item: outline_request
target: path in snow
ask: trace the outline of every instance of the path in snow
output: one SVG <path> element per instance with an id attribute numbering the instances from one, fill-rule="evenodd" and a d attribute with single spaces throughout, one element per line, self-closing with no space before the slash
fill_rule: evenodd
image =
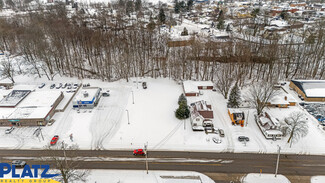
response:
<path id="1" fill-rule="evenodd" d="M 217 122 L 221 122 L 225 132 L 225 136 L 227 140 L 227 146 L 226 152 L 234 152 L 234 143 L 232 137 L 231 129 L 229 128 L 229 124 L 226 123 L 230 123 L 230 120 L 225 120 L 227 119 L 223 116 L 226 115 L 227 115 L 227 113 L 223 114 L 219 111 L 224 111 L 218 107 L 223 105 L 220 105 L 220 100 L 218 100 L 218 98 L 215 93 L 207 92 L 204 93 L 209 95 L 209 101 L 211 102 L 213 111 L 214 111 L 214 118 L 218 120 Z"/>

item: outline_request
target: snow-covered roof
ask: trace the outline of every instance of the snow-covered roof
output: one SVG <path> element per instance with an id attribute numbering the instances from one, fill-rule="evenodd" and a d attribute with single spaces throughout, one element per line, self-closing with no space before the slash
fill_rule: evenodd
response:
<path id="1" fill-rule="evenodd" d="M 213 86 L 213 83 L 210 81 L 193 81 L 189 80 L 187 81 L 183 81 L 184 92 L 187 93 L 199 93 L 199 91 L 198 87 L 200 86 L 204 87 Z"/>
<path id="2" fill-rule="evenodd" d="M 229 108 L 227 109 L 231 112 L 230 113 L 234 114 L 235 113 L 243 113 L 243 111 L 239 109 L 235 108 Z"/>
<path id="3" fill-rule="evenodd" d="M 50 107 L 33 107 L 21 108 L 17 107 L 7 118 L 8 119 L 30 119 L 41 118 L 45 118 L 48 113 L 49 113 L 52 108 Z"/>
<path id="4" fill-rule="evenodd" d="M 30 106 L 37 107 L 51 107 L 60 96 L 62 92 L 60 91 L 35 91 L 37 92 L 32 92 L 16 107 L 32 107 Z"/>
<path id="5" fill-rule="evenodd" d="M 91 87 L 89 88 L 83 88 L 78 94 L 75 98 L 74 101 L 91 101 L 95 98 L 96 94 L 99 89 L 100 88 L 95 87 Z"/>
<path id="6" fill-rule="evenodd" d="M 296 102 L 296 101 L 292 95 L 288 93 L 286 93 L 281 89 L 279 93 L 269 101 L 270 103 L 274 105 L 281 104 L 281 105 L 288 104 L 291 102 Z"/>
<path id="7" fill-rule="evenodd" d="M 293 83 L 305 93 L 307 97 L 312 97 L 316 98 L 317 97 L 321 98 L 325 97 L 325 80 L 292 80 Z"/>
<path id="8" fill-rule="evenodd" d="M 199 91 L 197 85 L 196 85 L 191 81 L 184 81 L 183 84 L 184 92 L 187 93 L 199 93 Z"/>

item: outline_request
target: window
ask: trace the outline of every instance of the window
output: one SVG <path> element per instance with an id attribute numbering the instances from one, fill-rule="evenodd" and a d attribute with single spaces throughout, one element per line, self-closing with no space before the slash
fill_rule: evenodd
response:
<path id="1" fill-rule="evenodd" d="M 198 118 L 196 118 L 196 121 L 200 121 L 200 119 Z"/>

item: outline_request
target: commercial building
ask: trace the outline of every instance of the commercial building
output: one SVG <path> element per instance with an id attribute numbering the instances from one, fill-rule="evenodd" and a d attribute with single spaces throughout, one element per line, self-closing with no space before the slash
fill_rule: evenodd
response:
<path id="1" fill-rule="evenodd" d="M 73 100 L 72 102 L 73 106 L 73 108 L 88 109 L 93 109 L 98 104 L 100 97 L 100 93 L 101 89 L 97 87 L 84 87 Z"/>
<path id="2" fill-rule="evenodd" d="M 325 80 L 291 80 L 290 85 L 288 85 L 300 95 L 302 96 L 305 101 L 318 102 L 325 102 Z"/>
<path id="3" fill-rule="evenodd" d="M 13 90 L 10 94 L 0 101 L 0 126 L 41 126 L 46 125 L 48 121 L 52 118 L 55 112 L 55 109 L 62 100 L 64 96 L 61 91 L 41 91 L 19 90 Z"/>

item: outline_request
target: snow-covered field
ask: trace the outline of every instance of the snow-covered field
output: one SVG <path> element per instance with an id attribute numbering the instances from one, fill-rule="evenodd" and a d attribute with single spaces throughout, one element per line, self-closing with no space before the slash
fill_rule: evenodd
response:
<path id="1" fill-rule="evenodd" d="M 277 177 L 276 178 L 274 174 L 262 174 L 250 173 L 243 178 L 242 182 L 245 183 L 290 183 L 290 182 L 285 176 L 281 175 L 277 175 Z"/>
<path id="2" fill-rule="evenodd" d="M 308 116 L 309 128 L 309 134 L 290 148 L 286 138 L 275 141 L 265 139 L 254 120 L 254 109 L 243 109 L 248 120 L 248 124 L 243 127 L 231 125 L 226 106 L 226 100 L 217 92 L 205 90 L 202 96 L 188 98 L 189 103 L 203 99 L 210 103 L 214 112 L 214 122 L 215 127 L 223 129 L 225 134 L 221 144 L 217 144 L 212 141 L 213 137 L 221 138 L 216 134 L 208 134 L 192 131 L 189 120 L 179 120 L 175 117 L 174 112 L 178 106 L 177 102 L 179 95 L 183 92 L 182 87 L 172 80 L 161 78 L 156 79 L 148 78 L 133 78 L 129 82 L 121 81 L 109 83 L 96 80 L 85 80 L 81 81 L 71 78 L 58 78 L 54 81 L 50 82 L 45 79 L 17 78 L 17 84 L 36 85 L 46 81 L 48 88 L 50 83 L 73 82 L 89 83 L 93 86 L 100 86 L 103 90 L 110 89 L 111 97 L 102 97 L 97 107 L 91 110 L 82 110 L 78 113 L 72 109 L 71 102 L 64 112 L 57 112 L 53 118 L 57 121 L 51 126 L 43 127 L 42 133 L 44 138 L 32 136 L 37 127 L 24 127 L 15 129 L 11 134 L 5 134 L 6 127 L 0 127 L 0 148 L 23 149 L 41 149 L 48 145 L 54 135 L 60 135 L 59 143 L 63 141 L 71 145 L 76 144 L 82 149 L 120 149 L 129 150 L 137 148 L 143 148 L 147 142 L 149 150 L 184 150 L 193 151 L 238 152 L 275 153 L 279 144 L 282 153 L 315 154 L 325 154 L 325 133 L 318 125 L 317 121 L 312 116 Z M 304 111 L 298 106 L 285 109 L 272 108 L 266 109 L 280 120 L 286 117 L 293 111 Z M 249 136 L 250 141 L 245 144 L 237 140 L 238 136 Z M 147 81 L 148 88 L 143 90 L 141 82 Z M 69 139 L 69 134 L 73 134 L 73 142 Z M 0 90 L 0 93 L 7 93 Z"/>
<path id="3" fill-rule="evenodd" d="M 325 181 L 325 176 L 313 176 L 311 179 L 311 183 L 324 183 Z"/>
<path id="4" fill-rule="evenodd" d="M 210 178 L 202 174 L 194 172 L 185 172 L 181 171 L 177 172 L 161 171 L 149 171 L 149 174 L 146 173 L 146 171 L 122 170 L 91 170 L 90 175 L 87 182 L 106 183 L 114 183 L 118 182 L 129 183 L 215 183 Z"/>
<path id="5" fill-rule="evenodd" d="M 89 174 L 87 177 L 87 183 L 145 183 L 214 183 L 214 181 L 207 176 L 203 174 L 197 172 L 181 171 L 149 171 L 149 172 L 137 170 L 99 170 L 89 170 Z M 5 174 L 4 178 L 8 179 L 12 178 L 10 174 Z M 15 173 L 22 174 L 22 169 L 17 169 Z M 76 180 L 75 183 L 79 183 Z"/>

